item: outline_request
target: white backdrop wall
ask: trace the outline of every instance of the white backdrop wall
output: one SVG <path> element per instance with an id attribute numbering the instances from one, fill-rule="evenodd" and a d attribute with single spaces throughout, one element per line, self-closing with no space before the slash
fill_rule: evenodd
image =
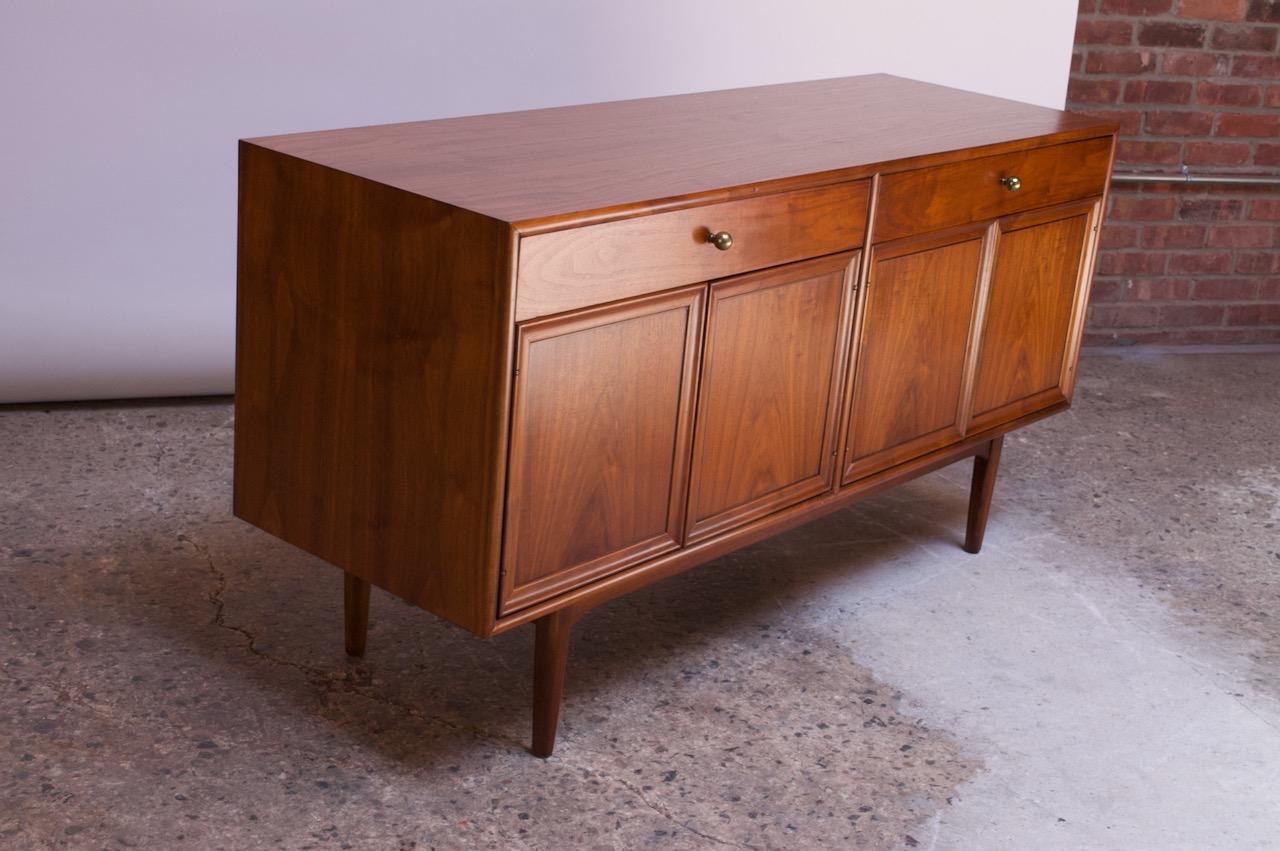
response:
<path id="1" fill-rule="evenodd" d="M 236 147 L 239 137 L 619 99 L 883 71 L 1048 106 L 1063 104 L 1077 0 L 916 0 L 900 3 L 881 0 L 648 0 L 638 3 L 507 0 L 438 2 L 401 0 L 160 0 L 125 2 L 0 0 L 0 402 L 223 393 L 232 390 Z"/>

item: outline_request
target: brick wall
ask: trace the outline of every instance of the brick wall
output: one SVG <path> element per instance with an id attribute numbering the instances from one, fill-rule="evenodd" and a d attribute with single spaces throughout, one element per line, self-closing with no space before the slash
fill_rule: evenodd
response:
<path id="1" fill-rule="evenodd" d="M 1115 170 L 1177 173 L 1184 163 L 1195 173 L 1280 174 L 1280 0 L 1081 0 L 1067 101 L 1069 109 L 1118 121 L 1122 129 Z M 1207 344 L 1280 343 L 1280 188 L 1116 184 L 1105 224 L 1085 342 L 1089 344 Z"/>

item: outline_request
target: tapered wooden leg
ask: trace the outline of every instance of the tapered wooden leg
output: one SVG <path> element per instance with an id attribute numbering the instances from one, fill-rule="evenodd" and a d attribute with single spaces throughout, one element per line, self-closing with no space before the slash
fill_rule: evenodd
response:
<path id="1" fill-rule="evenodd" d="M 549 757 L 554 749 L 568 657 L 569 643 L 572 626 L 581 613 L 570 606 L 536 620 L 532 743 L 531 752 L 541 758 Z"/>
<path id="2" fill-rule="evenodd" d="M 368 582 L 350 573 L 345 573 L 344 596 L 345 644 L 347 654 L 357 657 L 364 656 L 367 636 L 370 592 L 370 586 Z"/>
<path id="3" fill-rule="evenodd" d="M 987 522 L 1004 438 L 1003 435 L 992 440 L 987 446 L 984 452 L 975 456 L 966 534 L 964 548 L 967 552 L 977 554 L 980 550 L 982 545 Z"/>

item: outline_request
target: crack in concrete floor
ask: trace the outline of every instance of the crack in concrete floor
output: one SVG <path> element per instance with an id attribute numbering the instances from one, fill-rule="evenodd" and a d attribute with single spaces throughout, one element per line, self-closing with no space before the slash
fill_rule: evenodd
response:
<path id="1" fill-rule="evenodd" d="M 455 730 L 469 731 L 476 739 L 505 747 L 520 748 L 521 744 L 478 727 L 459 725 L 441 716 L 429 715 L 403 702 L 391 699 L 377 692 L 356 686 L 349 675 L 335 674 L 322 669 L 265 652 L 257 647 L 254 635 L 242 627 L 227 622 L 225 616 L 225 594 L 228 582 L 226 574 L 218 568 L 211 549 L 183 533 L 178 539 L 194 548 L 205 561 L 215 580 L 215 587 L 207 596 L 214 609 L 212 624 L 244 637 L 246 651 L 270 663 L 289 667 L 306 675 L 314 682 L 322 684 L 326 691 L 335 689 L 391 707 L 413 718 Z M 735 842 L 701 831 L 679 819 L 659 803 L 651 800 L 639 786 L 598 767 L 576 765 L 572 758 L 557 757 L 548 763 L 560 770 L 582 768 L 628 790 L 639 798 L 648 808 L 668 821 L 698 837 L 720 845 L 757 851 L 758 846 Z"/>
<path id="2" fill-rule="evenodd" d="M 225 620 L 225 595 L 228 583 L 226 574 L 218 568 L 211 550 L 183 533 L 177 539 L 188 544 L 202 556 L 215 580 L 215 588 L 208 593 L 208 600 L 214 607 L 212 623 L 245 639 L 245 650 L 254 656 L 270 663 L 294 669 L 306 675 L 313 683 L 321 685 L 325 692 L 337 690 L 391 707 L 413 718 L 453 730 L 469 732 L 478 740 L 485 740 L 504 747 L 520 747 L 519 743 L 477 727 L 458 724 L 444 717 L 425 713 L 412 706 L 356 684 L 349 671 L 343 674 L 329 672 L 320 668 L 269 653 L 257 647 L 257 638 L 249 630 Z"/>

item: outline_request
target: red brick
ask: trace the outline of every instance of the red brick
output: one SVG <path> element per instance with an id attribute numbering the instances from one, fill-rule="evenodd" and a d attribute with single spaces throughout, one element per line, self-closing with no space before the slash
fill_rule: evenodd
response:
<path id="1" fill-rule="evenodd" d="M 1246 143 L 1218 142 L 1189 142 L 1184 152 L 1184 161 L 1189 165 L 1242 165 L 1247 162 L 1251 152 L 1251 146 Z"/>
<path id="2" fill-rule="evenodd" d="M 1222 54 L 1169 52 L 1164 54 L 1161 60 L 1161 72 L 1165 74 L 1201 77 L 1222 75 L 1228 72 L 1230 65 L 1230 56 Z"/>
<path id="3" fill-rule="evenodd" d="M 1229 272 L 1232 261 L 1232 254 L 1225 252 L 1198 252 L 1200 253 L 1174 254 L 1169 258 L 1168 271 L 1174 274 L 1225 274 Z"/>
<path id="4" fill-rule="evenodd" d="M 1259 137 L 1274 138 L 1280 135 L 1280 115 L 1274 114 L 1238 114 L 1228 113 L 1218 115 L 1216 135 L 1220 136 L 1243 137 Z"/>
<path id="5" fill-rule="evenodd" d="M 1095 279 L 1092 284 L 1090 295 L 1090 303 L 1114 302 L 1121 299 L 1126 288 L 1126 281 L 1122 279 Z"/>
<path id="6" fill-rule="evenodd" d="M 1078 14 L 1081 15 L 1091 14 L 1097 11 L 1098 0 L 1079 0 L 1078 9 Z"/>
<path id="7" fill-rule="evenodd" d="M 1258 298 L 1265 300 L 1275 300 L 1280 301 L 1280 277 L 1273 277 L 1259 279 L 1259 283 Z"/>
<path id="8" fill-rule="evenodd" d="M 1067 95 L 1067 102 L 1072 103 L 1113 103 L 1118 101 L 1121 90 L 1121 81 L 1109 79 L 1090 79 L 1074 77 L 1069 80 Z"/>
<path id="9" fill-rule="evenodd" d="M 1250 77 L 1273 78 L 1280 77 L 1280 57 L 1274 56 L 1260 56 L 1238 55 L 1233 58 L 1231 66 L 1231 75 L 1238 77 Z"/>
<path id="10" fill-rule="evenodd" d="M 1099 245 L 1104 249 L 1113 249 L 1133 247 L 1137 245 L 1139 229 L 1137 227 L 1108 223 L 1104 227 L 1100 236 Z"/>
<path id="11" fill-rule="evenodd" d="M 1160 312 L 1156 305 L 1121 304 L 1097 304 L 1090 307 L 1089 324 L 1096 327 L 1125 328 L 1156 326 L 1159 322 Z"/>
<path id="12" fill-rule="evenodd" d="M 1168 304 L 1161 305 L 1159 310 L 1160 324 L 1164 326 L 1204 326 L 1221 325 L 1226 312 L 1224 306 L 1205 304 Z"/>
<path id="13" fill-rule="evenodd" d="M 1089 53 L 1085 63 L 1085 70 L 1089 73 L 1113 73 L 1129 75 L 1148 72 L 1154 69 L 1155 59 L 1151 51 L 1095 51 Z"/>
<path id="14" fill-rule="evenodd" d="M 1212 104 L 1238 106 L 1257 106 L 1261 100 L 1261 87 L 1253 85 L 1229 84 L 1222 84 L 1210 82 L 1201 82 L 1196 87 L 1196 102 L 1204 104 Z"/>
<path id="15" fill-rule="evenodd" d="M 1183 220 L 1200 221 L 1216 221 L 1238 219 L 1242 217 L 1244 202 L 1240 200 L 1230 199 L 1197 199 L 1187 198 L 1180 201 L 1178 208 L 1178 218 Z"/>
<path id="16" fill-rule="evenodd" d="M 1172 47 L 1202 47 L 1205 39 L 1205 26 L 1198 24 L 1166 22 L 1150 22 L 1142 24 L 1138 32 L 1137 40 L 1140 45 Z"/>
<path id="17" fill-rule="evenodd" d="M 1274 27 L 1260 26 L 1216 26 L 1211 37 L 1211 46 L 1215 49 L 1253 51 L 1273 51 L 1277 43 L 1277 32 Z"/>
<path id="18" fill-rule="evenodd" d="M 1123 301 L 1173 301 L 1189 299 L 1192 291 L 1192 279 L 1161 277 L 1159 278 L 1130 278 Z"/>
<path id="19" fill-rule="evenodd" d="M 1152 198 L 1123 194 L 1117 194 L 1112 197 L 1110 219 L 1142 221 L 1167 221 L 1172 219 L 1178 206 L 1177 198 Z"/>
<path id="20" fill-rule="evenodd" d="M 1280 253 L 1274 252 L 1237 252 L 1234 271 L 1238 274 L 1259 274 L 1266 275 L 1280 273 Z"/>
<path id="21" fill-rule="evenodd" d="M 1248 248 L 1265 248 L 1274 245 L 1274 228 L 1267 225 L 1243 226 L 1219 225 L 1211 228 L 1208 237 L 1208 246 L 1213 247 Z"/>
<path id="22" fill-rule="evenodd" d="M 1211 114 L 1192 111 L 1161 111 L 1146 113 L 1146 132 L 1153 135 L 1207 135 L 1212 128 L 1213 118 Z"/>
<path id="23" fill-rule="evenodd" d="M 1280 85 L 1271 85 L 1267 87 L 1263 100 L 1263 106 L 1274 108 L 1280 107 Z"/>
<path id="24" fill-rule="evenodd" d="M 1148 225 L 1142 229 L 1142 245 L 1151 248 L 1196 248 L 1203 247 L 1205 242 L 1205 227 L 1197 225 Z"/>
<path id="25" fill-rule="evenodd" d="M 1116 162 L 1138 164 L 1178 164 L 1180 160 L 1181 145 L 1177 142 L 1143 141 L 1120 141 L 1117 146 Z"/>
<path id="26" fill-rule="evenodd" d="M 1262 220 L 1275 221 L 1280 220 L 1280 200 L 1262 199 L 1255 199 L 1250 203 L 1248 218 L 1255 220 Z"/>
<path id="27" fill-rule="evenodd" d="M 1187 82 L 1160 80 L 1138 80 L 1128 82 L 1124 88 L 1123 96 L 1125 102 L 1148 102 L 1185 104 L 1190 102 L 1192 91 L 1192 84 Z"/>
<path id="28" fill-rule="evenodd" d="M 1157 275 L 1163 272 L 1165 267 L 1165 255 L 1160 253 L 1146 252 L 1123 252 L 1107 251 L 1100 255 L 1098 265 L 1098 274 L 1105 275 Z"/>
<path id="29" fill-rule="evenodd" d="M 1120 45 L 1127 45 L 1132 43 L 1132 26 L 1127 22 L 1108 20 L 1081 20 L 1077 21 L 1074 43 L 1078 45 L 1097 44 Z"/>
<path id="30" fill-rule="evenodd" d="M 1083 67 L 1083 55 L 1078 52 L 1073 52 L 1070 64 L 1070 72 L 1074 74 L 1080 72 Z"/>
<path id="31" fill-rule="evenodd" d="M 1192 303 L 1190 304 L 1168 304 L 1160 306 L 1160 325 L 1167 327 L 1183 327 L 1216 326 L 1222 325 L 1227 310 L 1225 306 L 1216 304 Z"/>
<path id="32" fill-rule="evenodd" d="M 1218 278 L 1196 280 L 1192 298 L 1199 300 L 1248 300 L 1256 297 L 1258 290 L 1258 279 L 1244 278 Z"/>
<path id="33" fill-rule="evenodd" d="M 1242 20 L 1245 13 L 1245 0 L 1181 0 L 1177 13 L 1179 17 L 1185 18 L 1230 21 Z"/>
<path id="34" fill-rule="evenodd" d="M 1108 329 L 1087 329 L 1084 338 L 1084 345 L 1097 348 L 1108 347 L 1125 347 L 1137 345 L 1164 345 L 1172 342 L 1172 337 L 1181 332 L 1156 330 Z"/>
<path id="35" fill-rule="evenodd" d="M 1280 165 L 1280 144 L 1258 144 L 1255 151 L 1254 160 L 1255 164 L 1269 166 Z"/>
<path id="36" fill-rule="evenodd" d="M 1246 20 L 1268 23 L 1280 23 L 1280 2 L 1276 0 L 1250 0 L 1246 15 Z"/>
<path id="37" fill-rule="evenodd" d="M 1147 16 L 1164 14 L 1172 10 L 1173 0 L 1101 0 L 1099 10 L 1101 14 L 1108 15 Z"/>
<path id="38" fill-rule="evenodd" d="M 1280 325 L 1280 303 L 1257 303 L 1259 304 L 1232 305 L 1227 309 L 1226 324 L 1234 326 L 1257 326 Z"/>

